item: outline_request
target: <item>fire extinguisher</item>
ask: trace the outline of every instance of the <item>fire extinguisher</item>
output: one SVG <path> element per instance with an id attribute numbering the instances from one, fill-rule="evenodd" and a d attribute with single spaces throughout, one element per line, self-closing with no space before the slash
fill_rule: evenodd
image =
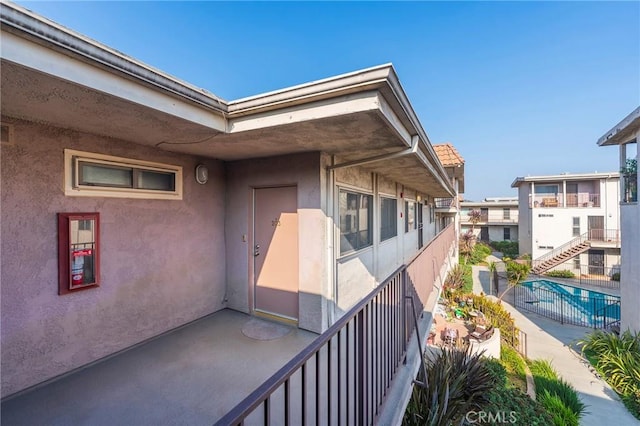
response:
<path id="1" fill-rule="evenodd" d="M 71 281 L 73 286 L 80 285 L 84 284 L 84 256 L 80 253 L 83 251 L 73 251 L 72 256 L 73 254 L 73 260 L 71 274 Z"/>

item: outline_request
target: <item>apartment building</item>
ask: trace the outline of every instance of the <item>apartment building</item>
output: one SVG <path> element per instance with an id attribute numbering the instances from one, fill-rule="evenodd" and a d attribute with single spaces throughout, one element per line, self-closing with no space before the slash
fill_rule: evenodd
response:
<path id="1" fill-rule="evenodd" d="M 484 242 L 495 241 L 518 241 L 519 237 L 518 226 L 518 200 L 514 197 L 489 197 L 480 202 L 464 201 L 461 204 L 461 233 L 467 232 L 473 229 L 477 239 Z M 480 220 L 474 224 L 470 218 L 469 213 L 474 210 L 480 212 Z"/>
<path id="2" fill-rule="evenodd" d="M 404 348 L 412 326 L 405 296 L 410 296 L 418 309 L 431 309 L 448 269 L 456 262 L 453 226 L 437 229 L 433 199 L 456 197 L 451 180 L 438 158 L 390 63 L 229 102 L 14 4 L 2 2 L 2 123 L 1 299 L 2 399 L 11 398 L 120 352 L 224 310 L 316 333 L 325 333 L 361 302 L 371 303 L 368 313 L 385 308 L 389 317 L 398 313 L 397 330 L 376 341 L 376 348 Z M 368 375 L 400 371 L 404 353 L 368 365 Z M 389 321 L 366 314 L 356 324 L 380 337 Z M 368 338 L 358 334 L 366 346 L 338 345 L 338 358 L 355 359 L 368 351 Z M 389 379 L 384 388 L 409 389 L 418 364 L 405 383 Z M 80 399 L 53 396 L 57 404 L 68 403 L 76 413 Z M 210 403 L 204 409 L 211 423 L 221 415 Z M 356 327 L 346 322 L 344 336 L 351 340 Z M 225 389 L 207 389 L 207 396 L 229 392 Z M 23 422 L 52 424 L 52 418 Z M 186 391 L 197 399 L 202 390 Z M 179 409 L 173 422 L 182 424 Z M 227 342 L 214 340 L 213 346 L 225 346 Z M 255 375 L 251 369 L 236 374 Z M 378 398 L 375 413 L 384 401 Z"/>
<path id="3" fill-rule="evenodd" d="M 621 330 L 629 329 L 636 332 L 640 332 L 640 310 L 638 306 L 640 299 L 640 206 L 637 192 L 638 186 L 637 163 L 640 158 L 637 147 L 640 136 L 640 106 L 598 139 L 597 144 L 601 146 L 618 146 L 622 182 L 619 196 L 621 247 L 620 284 L 621 298 Z"/>
<path id="4" fill-rule="evenodd" d="M 453 222 L 456 230 L 456 236 L 459 236 L 461 215 L 460 214 L 460 202 L 465 189 L 464 170 L 465 160 L 452 143 L 444 143 L 433 145 L 434 149 L 448 176 L 455 191 L 455 197 L 436 198 L 434 201 L 435 209 L 435 215 L 438 229 L 443 229 Z"/>
<path id="5" fill-rule="evenodd" d="M 514 180 L 512 187 L 518 189 L 519 231 L 519 252 L 532 254 L 534 272 L 541 273 L 551 269 L 571 270 L 578 275 L 586 273 L 583 266 L 588 266 L 588 274 L 610 276 L 619 270 L 620 262 L 619 174 L 615 172 L 607 173 L 564 174 L 552 175 L 519 177 Z"/>

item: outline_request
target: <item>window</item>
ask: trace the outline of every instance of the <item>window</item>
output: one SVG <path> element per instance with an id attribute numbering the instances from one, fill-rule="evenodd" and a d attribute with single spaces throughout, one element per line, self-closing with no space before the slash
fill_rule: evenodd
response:
<path id="1" fill-rule="evenodd" d="M 405 233 L 415 229 L 417 225 L 416 220 L 416 203 L 412 201 L 405 201 Z"/>
<path id="2" fill-rule="evenodd" d="M 535 194 L 545 194 L 556 195 L 558 192 L 558 185 L 553 184 L 555 185 L 536 185 L 535 188 Z"/>
<path id="3" fill-rule="evenodd" d="M 580 217 L 573 217 L 572 220 L 573 224 L 572 226 L 573 236 L 576 237 L 580 236 L 581 234 L 580 229 L 581 231 L 580 222 Z"/>
<path id="4" fill-rule="evenodd" d="M 573 258 L 573 269 L 577 269 L 577 270 L 581 269 L 580 261 L 580 257 L 578 256 L 577 256 Z"/>
<path id="5" fill-rule="evenodd" d="M 508 220 L 511 218 L 510 213 L 510 208 L 503 208 L 503 219 Z"/>
<path id="6" fill-rule="evenodd" d="M 381 197 L 381 219 L 380 241 L 384 241 L 397 235 L 397 200 L 391 198 Z"/>
<path id="7" fill-rule="evenodd" d="M 511 237 L 510 228 L 506 227 L 503 230 L 503 240 L 508 241 L 509 241 Z"/>
<path id="8" fill-rule="evenodd" d="M 340 226 L 341 235 L 340 242 L 340 254 L 361 249 L 368 246 L 372 245 L 372 210 L 370 206 L 372 205 L 372 196 L 348 191 L 340 190 L 339 195 L 339 204 Z"/>
<path id="9" fill-rule="evenodd" d="M 182 167 L 149 162 L 71 150 L 65 150 L 65 195 L 72 196 L 90 196 L 155 199 L 182 199 Z"/>

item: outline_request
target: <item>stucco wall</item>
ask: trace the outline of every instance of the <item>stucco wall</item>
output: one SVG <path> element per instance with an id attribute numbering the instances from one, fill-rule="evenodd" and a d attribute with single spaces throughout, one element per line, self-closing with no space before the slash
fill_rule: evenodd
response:
<path id="1" fill-rule="evenodd" d="M 225 289 L 224 212 L 224 177 L 222 163 L 150 149 L 126 142 L 9 119 L 2 120 L 14 124 L 14 144 L 2 146 L 1 287 L 2 396 L 6 396 L 42 381 L 71 370 L 222 308 Z M 177 165 L 184 167 L 184 192 L 182 201 L 73 197 L 65 197 L 63 191 L 63 152 L 67 148 Z M 100 212 L 101 244 L 100 287 L 58 297 L 57 212 Z M 199 162 L 209 166 L 210 180 L 206 185 L 196 184 L 192 172 Z"/>
<path id="2" fill-rule="evenodd" d="M 225 227 L 225 234 L 227 249 L 228 306 L 246 313 L 252 310 L 250 274 L 250 262 L 253 258 L 250 254 L 250 229 L 252 210 L 252 188 L 288 185 L 296 185 L 298 192 L 299 266 L 299 327 L 316 332 L 320 332 L 327 328 L 326 300 L 328 296 L 328 289 L 326 261 L 326 216 L 323 210 L 325 206 L 323 201 L 325 188 L 322 177 L 321 156 L 318 152 L 302 154 L 245 160 L 226 163 L 227 185 L 227 217 Z"/>
<path id="3" fill-rule="evenodd" d="M 621 225 L 621 280 L 620 284 L 621 296 L 621 330 L 631 329 L 633 331 L 640 332 L 640 309 L 638 309 L 638 303 L 640 299 L 640 253 L 638 249 L 640 245 L 640 204 L 636 203 L 620 205 L 622 222 Z"/>

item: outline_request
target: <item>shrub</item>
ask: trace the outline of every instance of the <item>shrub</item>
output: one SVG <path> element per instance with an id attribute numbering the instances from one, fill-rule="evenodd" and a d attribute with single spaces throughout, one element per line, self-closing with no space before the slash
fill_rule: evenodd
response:
<path id="1" fill-rule="evenodd" d="M 509 345 L 513 348 L 517 348 L 519 343 L 519 333 L 513 318 L 509 312 L 504 309 L 502 305 L 490 299 L 483 295 L 471 294 L 467 296 L 473 299 L 473 308 L 481 311 L 485 316 L 490 324 L 494 327 L 500 329 L 501 338 L 501 342 Z"/>
<path id="2" fill-rule="evenodd" d="M 533 400 L 518 388 L 511 387 L 507 385 L 507 373 L 505 368 L 499 361 L 492 359 L 486 359 L 485 362 L 495 384 L 493 388 L 488 393 L 487 398 L 489 402 L 483 406 L 483 411 L 491 413 L 499 413 L 497 412 L 509 413 L 514 412 L 516 419 L 516 424 L 522 425 L 541 426 L 547 426 L 554 425 L 551 416 L 539 402 Z"/>
<path id="3" fill-rule="evenodd" d="M 620 281 L 620 272 L 616 272 L 612 274 L 611 279 L 611 280 L 616 281 Z"/>
<path id="4" fill-rule="evenodd" d="M 537 395 L 538 401 L 553 415 L 553 422 L 555 426 L 579 426 L 579 420 L 577 415 L 568 407 L 563 403 L 562 399 L 546 390 L 543 390 L 541 394 Z"/>
<path id="5" fill-rule="evenodd" d="M 521 390 L 526 392 L 526 382 L 525 363 L 516 350 L 506 345 L 501 345 L 501 350 L 500 359 L 505 368 L 509 378 L 512 384 Z"/>
<path id="6" fill-rule="evenodd" d="M 619 336 L 613 333 L 599 330 L 589 334 L 579 342 L 584 353 L 604 379 L 620 394 L 625 405 L 633 415 L 640 419 L 640 334 L 626 331 Z"/>
<path id="7" fill-rule="evenodd" d="M 426 366 L 426 378 L 420 369 L 403 421 L 404 425 L 442 425 L 456 423 L 460 423 L 468 411 L 479 408 L 488 401 L 487 394 L 495 385 L 495 380 L 481 357 L 481 353 L 471 354 L 469 346 L 464 350 L 444 350 L 425 354 L 424 359 Z"/>
<path id="8" fill-rule="evenodd" d="M 492 249 L 487 245 L 483 243 L 476 243 L 473 247 L 472 251 L 470 256 L 469 263 L 474 264 L 478 264 L 484 261 L 485 258 L 492 253 Z"/>
<path id="9" fill-rule="evenodd" d="M 580 400 L 576 391 L 569 383 L 559 378 L 556 372 L 548 361 L 543 360 L 530 361 L 529 366 L 533 376 L 536 389 L 536 395 L 540 398 L 540 402 L 550 411 L 554 413 L 554 421 L 556 425 L 577 425 L 584 412 L 586 407 L 582 401 Z M 564 412 L 567 410 L 575 415 L 570 417 Z M 563 405 L 563 409 L 558 408 L 558 401 Z M 576 423 L 571 423 L 574 416 Z"/>
<path id="10" fill-rule="evenodd" d="M 544 274 L 550 277 L 565 278 L 575 278 L 576 275 L 571 271 L 569 270 L 554 270 L 550 271 L 549 271 Z"/>
<path id="11" fill-rule="evenodd" d="M 519 245 L 517 241 L 491 241 L 489 245 L 497 251 L 510 258 L 514 258 L 518 256 L 519 252 Z"/>

